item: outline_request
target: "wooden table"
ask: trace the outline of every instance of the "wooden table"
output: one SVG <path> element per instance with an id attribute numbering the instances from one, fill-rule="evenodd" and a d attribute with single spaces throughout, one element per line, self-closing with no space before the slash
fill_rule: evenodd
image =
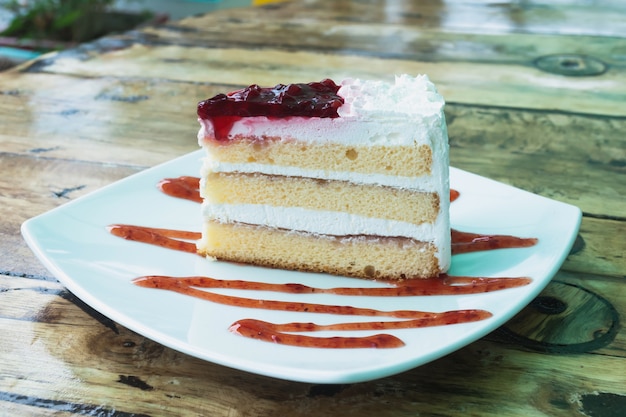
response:
<path id="1" fill-rule="evenodd" d="M 217 12 L 107 38 L 66 51 L 50 54 L 0 75 L 0 251 L 0 415 L 184 416 L 319 416 L 324 415 L 419 416 L 622 416 L 626 415 L 626 334 L 622 321 L 626 313 L 626 5 L 620 0 L 597 3 L 577 1 L 332 1 L 310 0 Z M 381 78 L 396 73 L 428 73 L 446 99 L 452 165 L 581 208 L 584 216 L 575 247 L 541 297 L 520 314 L 544 321 L 544 331 L 530 331 L 516 320 L 453 354 L 402 374 L 364 383 L 327 385 L 292 382 L 246 373 L 199 360 L 165 347 L 131 331 L 92 310 L 63 287 L 37 260 L 19 233 L 22 222 L 132 174 L 197 149 L 195 105 L 201 99 L 253 83 L 264 85 L 344 77 Z"/>

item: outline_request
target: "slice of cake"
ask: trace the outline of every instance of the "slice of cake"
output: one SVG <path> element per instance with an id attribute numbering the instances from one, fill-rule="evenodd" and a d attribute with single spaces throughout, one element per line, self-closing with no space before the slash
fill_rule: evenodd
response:
<path id="1" fill-rule="evenodd" d="M 199 143 L 208 152 L 203 167 L 200 191 L 203 198 L 203 233 L 198 245 L 198 252 L 212 258 L 278 268 L 318 272 L 364 278 L 395 279 L 436 276 L 448 270 L 450 262 L 448 147 L 443 100 L 427 77 L 402 75 L 393 82 L 346 80 L 339 85 L 328 79 L 318 83 L 281 85 L 266 89 L 256 86 L 216 96 L 198 104 Z"/>

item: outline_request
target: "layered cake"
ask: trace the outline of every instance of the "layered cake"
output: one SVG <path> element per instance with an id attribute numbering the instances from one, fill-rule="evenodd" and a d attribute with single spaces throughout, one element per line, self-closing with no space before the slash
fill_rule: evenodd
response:
<path id="1" fill-rule="evenodd" d="M 269 267 L 375 279 L 398 279 L 436 276 L 446 271 L 450 263 L 448 144 L 443 100 L 427 77 L 402 75 L 390 82 L 349 79 L 337 84 L 330 80 L 305 84 L 294 84 L 263 88 L 255 85 L 226 94 L 220 94 L 198 104 L 199 143 L 206 151 L 200 186 L 204 224 L 198 251 L 208 257 Z"/>

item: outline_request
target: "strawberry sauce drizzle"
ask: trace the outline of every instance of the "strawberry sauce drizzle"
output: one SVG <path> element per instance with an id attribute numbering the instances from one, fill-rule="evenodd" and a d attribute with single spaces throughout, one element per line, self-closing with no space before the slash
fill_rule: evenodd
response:
<path id="1" fill-rule="evenodd" d="M 455 200 L 459 198 L 460 194 L 457 190 L 451 189 L 450 190 L 450 202 L 454 202 Z"/>
<path id="2" fill-rule="evenodd" d="M 133 225 L 119 224 L 108 225 L 108 231 L 112 234 L 127 240 L 145 243 L 169 249 L 197 254 L 197 251 L 195 242 L 187 242 L 183 240 L 199 240 L 202 233 L 159 228 L 152 228 Z"/>
<path id="3" fill-rule="evenodd" d="M 535 238 L 523 238 L 507 235 L 489 235 L 474 233 L 462 232 L 451 228 L 452 248 L 452 255 L 472 252 L 483 251 L 507 248 L 522 248 L 534 246 L 539 241 Z"/>
<path id="4" fill-rule="evenodd" d="M 471 322 L 483 320 L 493 316 L 489 312 L 482 310 L 458 310 L 439 313 L 424 313 L 424 317 L 399 321 L 374 321 L 320 325 L 313 323 L 304 323 L 296 322 L 280 324 L 276 324 L 254 319 L 244 319 L 236 321 L 230 328 L 231 332 L 247 337 L 275 343 L 304 347 L 343 348 L 397 348 L 405 345 L 401 339 L 389 334 L 378 334 L 362 337 L 334 337 L 324 338 L 290 334 L 301 332 L 328 331 L 350 331 L 411 329 Z"/>
<path id="5" fill-rule="evenodd" d="M 526 278 L 479 279 L 459 277 L 460 280 L 451 279 L 452 283 L 465 285 L 449 285 L 444 279 L 414 279 L 395 283 L 393 287 L 367 288 L 333 288 L 321 289 L 298 284 L 274 284 L 259 282 L 232 280 L 220 280 L 202 276 L 177 278 L 166 276 L 144 276 L 134 279 L 133 283 L 142 287 L 172 291 L 212 302 L 231 306 L 272 310 L 354 316 L 399 318 L 403 320 L 385 321 L 371 321 L 322 325 L 311 323 L 297 323 L 275 324 L 253 319 L 238 320 L 230 326 L 230 330 L 240 335 L 272 342 L 299 346 L 333 348 L 362 348 L 366 347 L 391 348 L 403 346 L 403 342 L 395 336 L 380 334 L 367 337 L 341 337 L 323 338 L 289 334 L 285 332 L 341 331 L 368 330 L 393 330 L 467 323 L 486 319 L 492 316 L 490 312 L 478 309 L 459 310 L 440 312 L 431 312 L 411 310 L 400 310 L 384 311 L 375 309 L 354 307 L 347 305 L 332 305 L 312 303 L 271 300 L 231 296 L 202 290 L 197 288 L 225 288 L 245 290 L 256 290 L 303 294 L 324 293 L 357 296 L 397 296 L 463 294 L 491 291 L 525 285 L 531 281 Z"/>
<path id="6" fill-rule="evenodd" d="M 386 286 L 364 288 L 358 287 L 318 288 L 296 283 L 275 284 L 242 280 L 221 280 L 203 276 L 181 277 L 159 276 L 145 276 L 134 279 L 133 283 L 138 286 L 172 291 L 216 303 L 233 306 L 285 311 L 395 318 L 400 320 L 371 321 L 322 325 L 298 322 L 277 324 L 249 318 L 236 321 L 230 327 L 231 332 L 247 337 L 275 343 L 305 347 L 330 348 L 395 348 L 404 346 L 404 342 L 395 336 L 383 333 L 361 337 L 317 337 L 292 333 L 322 331 L 387 330 L 417 328 L 465 323 L 488 319 L 492 315 L 489 311 L 475 309 L 434 312 L 406 310 L 385 311 L 347 306 L 238 297 L 206 291 L 198 288 L 213 288 L 266 291 L 296 294 L 330 294 L 346 296 L 366 296 L 391 297 L 475 294 L 503 290 L 527 285 L 533 281 L 526 277 L 500 277 L 496 278 L 451 276 L 443 274 L 436 278 L 415 278 L 398 281 L 379 281 Z M 201 233 L 195 232 L 121 224 L 115 224 L 108 227 L 109 233 L 125 239 L 190 253 L 197 253 L 194 241 L 201 238 Z M 537 239 L 502 235 L 485 235 L 452 230 L 452 254 L 507 248 L 521 248 L 537 244 Z M 168 178 L 159 182 L 158 188 L 169 196 L 201 203 L 199 178 L 184 176 L 176 178 Z M 450 190 L 450 201 L 456 200 L 460 194 L 457 190 Z"/>
<path id="7" fill-rule="evenodd" d="M 318 288 L 296 283 L 276 284 L 243 280 L 223 280 L 204 276 L 176 277 L 153 275 L 138 278 L 133 281 L 136 285 L 153 288 L 166 289 L 179 292 L 183 292 L 187 288 L 204 288 L 267 291 L 294 294 L 330 294 L 346 296 L 361 296 L 394 297 L 448 295 L 456 295 L 485 293 L 528 285 L 532 279 L 524 277 L 500 277 L 496 278 L 474 277 L 453 277 L 443 274 L 436 278 L 416 278 L 397 281 L 378 281 L 389 286 L 373 287 L 348 287 Z"/>
<path id="8" fill-rule="evenodd" d="M 337 349 L 341 348 L 345 349 L 350 348 L 398 348 L 406 345 L 402 340 L 392 335 L 386 334 L 376 334 L 371 336 L 355 337 L 318 337 L 287 333 L 289 331 L 293 332 L 293 330 L 285 330 L 297 323 L 281 324 L 276 324 L 254 319 L 244 319 L 236 322 L 228 329 L 233 333 L 250 338 L 280 344 L 302 347 L 331 348 Z M 319 331 L 321 326 L 315 325 L 310 331 Z M 347 330 L 340 328 L 332 330 Z"/>
<path id="9" fill-rule="evenodd" d="M 294 302 L 237 297 L 200 290 L 194 287 L 203 287 L 202 283 L 208 283 L 212 278 L 203 277 L 185 278 L 177 278 L 166 276 L 143 276 L 133 280 L 134 284 L 142 287 L 169 290 L 213 302 L 232 306 L 273 310 L 341 315 L 377 317 L 390 317 L 408 319 L 441 319 L 441 313 L 407 310 L 384 311 L 367 308 L 362 308 L 345 305 L 331 305 L 303 302 Z M 486 318 L 485 312 L 481 310 L 460 310 L 446 313 L 446 322 L 458 322 L 459 317 L 468 314 L 474 314 L 479 311 L 482 317 Z M 263 289 L 263 283 L 257 283 L 241 281 L 254 287 Z M 280 284 L 265 284 L 274 288 L 268 291 L 274 291 Z M 291 284 L 284 284 L 284 288 L 279 292 L 290 292 L 287 287 Z M 334 293 L 333 289 L 329 289 L 326 293 Z M 244 287 L 240 289 L 253 289 Z M 455 319 L 449 320 L 454 315 Z M 388 292 L 388 296 L 393 295 Z"/>
<path id="10" fill-rule="evenodd" d="M 167 178 L 160 181 L 157 186 L 162 192 L 170 196 L 201 203 L 202 199 L 199 192 L 200 180 L 198 177 L 184 176 L 176 178 Z"/>

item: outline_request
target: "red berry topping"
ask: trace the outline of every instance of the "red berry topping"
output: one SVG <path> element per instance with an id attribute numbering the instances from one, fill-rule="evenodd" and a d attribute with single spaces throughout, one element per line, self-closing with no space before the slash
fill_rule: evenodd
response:
<path id="1" fill-rule="evenodd" d="M 343 98 L 337 95 L 339 88 L 332 80 L 326 79 L 320 82 L 292 84 L 287 85 L 279 84 L 274 87 L 263 88 L 256 85 L 252 85 L 244 89 L 235 91 L 228 94 L 219 94 L 198 104 L 198 117 L 205 119 L 213 119 L 224 116 L 239 117 L 266 116 L 272 118 L 280 118 L 294 116 L 329 118 L 338 117 L 337 110 L 344 102 Z"/>

